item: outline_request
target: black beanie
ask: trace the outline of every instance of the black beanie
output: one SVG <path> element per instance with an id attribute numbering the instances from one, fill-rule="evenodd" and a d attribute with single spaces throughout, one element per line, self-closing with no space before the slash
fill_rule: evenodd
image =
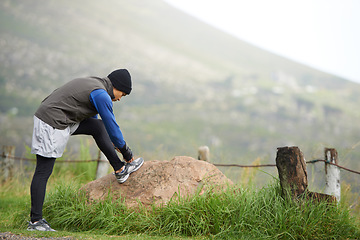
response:
<path id="1" fill-rule="evenodd" d="M 131 94 L 130 93 L 132 89 L 132 85 L 130 73 L 125 69 L 119 69 L 110 73 L 108 76 L 114 88 L 127 94 Z"/>

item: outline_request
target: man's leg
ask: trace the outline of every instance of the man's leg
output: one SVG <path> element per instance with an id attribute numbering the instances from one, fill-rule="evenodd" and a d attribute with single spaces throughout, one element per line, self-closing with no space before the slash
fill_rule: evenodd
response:
<path id="1" fill-rule="evenodd" d="M 49 158 L 43 157 L 39 155 L 36 155 L 37 159 L 36 169 L 35 170 L 31 184 L 30 190 L 31 194 L 31 211 L 30 216 L 33 223 L 42 219 L 42 210 L 45 197 L 47 181 L 53 171 L 53 167 L 56 159 L 54 158 Z"/>
<path id="2" fill-rule="evenodd" d="M 89 118 L 81 122 L 79 126 L 73 134 L 74 135 L 82 134 L 89 135 L 93 136 L 94 140 L 95 140 L 97 145 L 99 148 L 104 154 L 109 161 L 114 170 L 114 171 L 118 171 L 120 169 L 124 166 L 124 164 L 117 155 L 111 140 L 102 121 L 102 120 L 94 118 Z"/>

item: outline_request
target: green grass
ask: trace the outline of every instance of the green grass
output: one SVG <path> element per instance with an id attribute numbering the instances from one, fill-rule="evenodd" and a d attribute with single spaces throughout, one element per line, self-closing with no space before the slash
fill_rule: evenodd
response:
<path id="1" fill-rule="evenodd" d="M 37 237 L 71 237 L 75 239 L 107 239 L 111 238 L 132 239 L 360 239 L 360 222 L 359 211 L 353 208 L 352 203 L 359 197 L 351 193 L 350 184 L 342 189 L 342 202 L 338 205 L 323 203 L 315 203 L 305 199 L 295 201 L 282 197 L 279 185 L 275 179 L 272 184 L 258 189 L 252 186 L 253 173 L 241 172 L 247 180 L 222 190 L 211 188 L 204 192 L 199 192 L 190 197 L 179 196 L 173 199 L 164 206 L 155 206 L 145 207 L 140 204 L 134 208 L 128 208 L 124 203 L 124 198 L 114 201 L 110 191 L 107 199 L 100 201 L 90 202 L 80 188 L 84 184 L 94 179 L 96 163 L 84 163 L 70 164 L 57 162 L 52 175 L 49 180 L 43 212 L 45 218 L 57 232 L 46 233 L 26 231 L 30 208 L 30 197 L 29 190 L 31 175 L 20 172 L 10 180 L 0 183 L 0 232 L 10 232 L 26 236 Z M 89 146 L 84 146 L 78 159 L 89 159 L 93 157 L 87 155 Z M 33 164 L 26 169 L 32 172 Z"/>
<path id="2" fill-rule="evenodd" d="M 173 200 L 163 207 L 154 206 L 147 208 L 140 205 L 135 208 L 127 208 L 121 199 L 113 202 L 110 194 L 107 200 L 90 203 L 83 192 L 79 191 L 80 184 L 58 182 L 48 193 L 44 207 L 44 216 L 58 232 L 54 233 L 30 233 L 25 230 L 27 223 L 30 205 L 29 196 L 18 197 L 20 193 L 7 189 L 8 193 L 1 192 L 0 208 L 2 212 L 0 220 L 0 231 L 10 231 L 14 233 L 37 237 L 48 236 L 71 236 L 75 238 L 96 239 L 106 239 L 112 236 L 122 236 L 128 239 L 279 239 L 360 239 L 360 229 L 355 220 L 344 205 L 331 205 L 324 203 L 314 203 L 304 199 L 297 201 L 291 201 L 280 196 L 280 190 L 277 184 L 270 185 L 259 190 L 234 186 L 220 192 L 216 191 L 210 191 L 190 197 L 179 197 Z"/>

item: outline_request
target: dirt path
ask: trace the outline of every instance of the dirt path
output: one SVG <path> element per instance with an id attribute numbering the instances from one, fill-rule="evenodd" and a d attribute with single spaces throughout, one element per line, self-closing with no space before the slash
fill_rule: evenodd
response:
<path id="1" fill-rule="evenodd" d="M 11 240 L 51 240 L 71 240 L 74 238 L 64 237 L 58 237 L 54 238 L 50 237 L 51 238 L 45 237 L 40 238 L 28 237 L 14 234 L 10 232 L 3 232 L 1 233 L 0 234 L 0 240 L 6 239 L 6 240 L 10 239 Z"/>

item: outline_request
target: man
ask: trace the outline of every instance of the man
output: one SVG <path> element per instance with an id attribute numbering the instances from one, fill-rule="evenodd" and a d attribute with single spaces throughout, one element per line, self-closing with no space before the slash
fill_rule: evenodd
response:
<path id="1" fill-rule="evenodd" d="M 92 77 L 74 79 L 54 91 L 47 97 L 43 100 L 34 117 L 34 124 L 31 153 L 36 154 L 37 162 L 36 167 L 30 188 L 31 192 L 31 220 L 28 226 L 28 230 L 49 231 L 54 231 L 42 216 L 42 211 L 45 195 L 47 182 L 52 172 L 56 158 L 61 157 L 63 153 L 70 135 L 75 135 L 79 134 L 92 135 L 95 140 L 97 145 L 107 158 L 114 170 L 114 174 L 118 182 L 122 183 L 126 181 L 131 173 L 138 170 L 143 165 L 143 159 L 141 158 L 134 160 L 132 151 L 125 142 L 121 131 L 115 119 L 113 112 L 113 102 L 119 100 L 130 93 L 132 89 L 131 77 L 129 73 L 126 69 L 119 69 L 114 71 L 104 78 Z M 121 153 L 126 163 L 122 162 L 116 153 L 115 149 Z M 102 119 L 95 118 L 98 113 Z"/>

